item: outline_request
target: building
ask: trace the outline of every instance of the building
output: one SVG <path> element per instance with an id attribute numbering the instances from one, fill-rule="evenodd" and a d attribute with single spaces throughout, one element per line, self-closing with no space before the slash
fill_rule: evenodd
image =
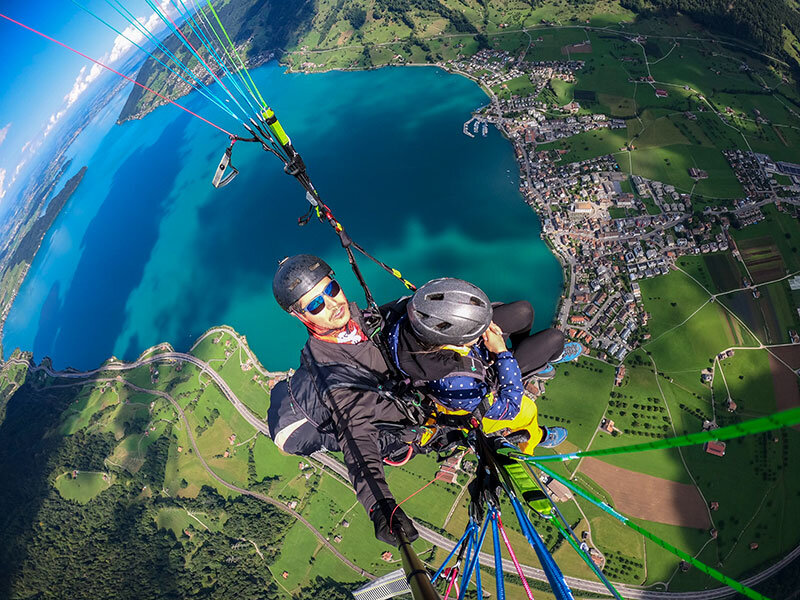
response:
<path id="1" fill-rule="evenodd" d="M 725 455 L 726 447 L 725 442 L 715 441 L 711 441 L 704 444 L 704 451 L 710 454 L 721 457 Z"/>
<path id="2" fill-rule="evenodd" d="M 565 486 L 559 482 L 553 479 L 551 479 L 546 485 L 547 488 L 556 502 L 565 502 L 573 498 L 573 493 Z"/>
<path id="3" fill-rule="evenodd" d="M 668 97 L 668 93 L 666 90 L 660 89 L 656 89 L 655 92 L 656 97 L 663 98 Z"/>
<path id="4" fill-rule="evenodd" d="M 620 364 L 616 369 L 614 385 L 616 386 L 620 386 L 625 376 L 626 372 L 626 368 L 624 364 Z"/>
<path id="5" fill-rule="evenodd" d="M 389 562 L 393 559 L 393 555 L 391 551 L 386 551 L 381 554 L 382 561 L 383 560 Z"/>
<path id="6" fill-rule="evenodd" d="M 613 435 L 616 430 L 615 425 L 613 420 L 607 419 L 601 419 L 600 428 L 601 430 Z"/>
<path id="7" fill-rule="evenodd" d="M 452 456 L 445 460 L 441 466 L 437 474 L 438 479 L 447 483 L 457 483 L 457 476 L 464 454 L 463 452 Z"/>

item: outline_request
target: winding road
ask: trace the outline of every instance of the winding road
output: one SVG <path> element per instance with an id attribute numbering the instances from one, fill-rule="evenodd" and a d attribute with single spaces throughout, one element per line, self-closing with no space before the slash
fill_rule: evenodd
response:
<path id="1" fill-rule="evenodd" d="M 251 413 L 221 376 L 206 362 L 190 354 L 177 352 L 167 345 L 160 345 L 146 351 L 139 359 L 131 363 L 111 362 L 97 369 L 83 372 L 73 371 L 55 371 L 45 365 L 37 366 L 20 359 L 9 359 L 9 364 L 24 364 L 33 372 L 43 371 L 52 377 L 62 379 L 86 379 L 103 373 L 128 371 L 142 366 L 161 363 L 182 362 L 190 363 L 212 379 L 226 398 L 247 422 L 259 432 L 269 437 L 267 424 Z M 196 455 L 209 475 L 220 484 L 239 493 L 251 496 L 268 503 L 287 513 L 302 523 L 340 560 L 350 568 L 368 579 L 375 579 L 373 575 L 353 563 L 336 549 L 319 531 L 301 515 L 284 504 L 263 494 L 242 488 L 226 481 L 217 475 L 208 465 L 200 453 L 190 426 L 180 405 L 167 392 L 139 387 L 126 381 L 124 383 L 133 389 L 165 398 L 173 405 L 187 428 L 187 433 Z M 684 592 L 659 592 L 617 583 L 616 588 L 624 597 L 636 600 L 714 600 L 732 596 L 737 593 L 731 588 L 723 587 L 700 591 Z M 751 587 L 769 578 L 800 556 L 800 545 L 780 560 L 765 570 L 741 582 Z M 448 551 L 454 547 L 455 542 L 420 524 L 414 523 L 423 539 Z M 609 594 L 603 583 L 571 577 L 564 578 L 572 589 L 607 595 Z M 312 455 L 314 459 L 349 482 L 346 467 L 331 456 L 319 452 Z M 529 578 L 546 582 L 547 578 L 542 570 L 528 565 L 522 565 L 523 573 Z M 215 328 L 205 333 L 203 338 L 215 332 L 224 332 L 234 337 L 241 346 L 247 347 L 243 340 L 234 330 L 226 328 Z M 486 553 L 480 553 L 480 563 L 490 568 L 494 568 L 494 556 Z M 511 561 L 503 560 L 503 571 L 515 575 L 516 571 Z M 259 363 L 248 349 L 247 355 L 261 373 L 273 375 L 258 367 Z M 122 379 L 118 378 L 99 378 L 94 381 L 112 381 Z M 165 351 L 154 354 L 159 348 Z"/>

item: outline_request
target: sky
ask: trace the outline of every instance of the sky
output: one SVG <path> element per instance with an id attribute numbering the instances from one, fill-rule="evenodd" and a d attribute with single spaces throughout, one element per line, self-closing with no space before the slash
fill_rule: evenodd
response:
<path id="1" fill-rule="evenodd" d="M 0 93 L 0 210 L 12 197 L 15 189 L 13 184 L 21 178 L 39 146 L 85 95 L 103 69 L 58 45 L 0 17 L 0 47 L 4 53 L 0 64 L 0 78 L 3 82 Z M 26 2 L 0 0 L 0 13 L 50 36 L 112 67 L 118 65 L 134 51 L 139 52 L 137 48 L 69 0 L 30 0 Z M 112 9 L 107 0 L 74 0 L 94 12 L 135 41 L 141 42 L 141 35 L 134 37 L 134 28 Z M 153 31 L 160 28 L 153 11 L 144 0 L 120 0 L 124 5 Z M 162 6 L 170 6 L 170 0 L 158 0 Z"/>

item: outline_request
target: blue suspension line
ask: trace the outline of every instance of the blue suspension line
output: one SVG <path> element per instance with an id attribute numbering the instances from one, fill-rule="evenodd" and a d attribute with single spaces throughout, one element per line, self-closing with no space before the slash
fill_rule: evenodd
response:
<path id="1" fill-rule="evenodd" d="M 90 10 L 75 0 L 70 0 L 77 6 L 89 14 L 125 39 L 130 43 L 146 54 L 151 58 L 199 92 L 206 98 L 215 104 L 229 115 L 238 121 L 235 114 L 219 100 L 211 94 L 206 93 L 204 89 L 198 87 L 187 80 L 143 47 L 132 40 L 122 32 Z"/>
<path id="2" fill-rule="evenodd" d="M 450 553 L 436 572 L 431 579 L 432 583 L 436 583 L 435 582 L 444 570 L 449 562 L 465 541 L 465 540 L 470 533 L 472 529 L 468 526 L 461 538 L 455 545 Z"/>
<path id="3" fill-rule="evenodd" d="M 609 591 L 617 600 L 624 600 L 614 586 L 597 565 L 593 561 L 587 551 L 583 549 L 583 545 L 576 535 L 566 519 L 556 505 L 551 494 L 546 486 L 541 486 L 542 491 L 546 494 L 551 503 L 554 512 L 556 516 L 554 523 L 561 534 L 590 568 L 593 572 Z M 528 463 L 523 463 L 532 478 L 537 478 L 536 474 Z M 562 522 L 563 526 L 559 526 L 558 521 Z M 571 538 L 567 537 L 566 531 Z"/>
<path id="4" fill-rule="evenodd" d="M 180 2 L 186 12 L 182 12 L 174 0 L 170 0 L 172 4 L 198 38 L 206 49 L 214 58 L 228 76 L 230 81 L 234 86 L 238 92 L 250 106 L 255 114 L 260 114 L 260 109 L 252 104 L 247 94 L 240 88 L 236 79 L 214 49 L 209 39 L 202 30 L 195 20 L 193 16 L 186 7 L 182 0 Z"/>
<path id="5" fill-rule="evenodd" d="M 477 564 L 476 584 L 479 584 L 480 577 L 479 560 L 480 550 L 483 544 L 485 536 L 488 530 L 490 519 L 488 514 L 482 529 L 475 521 L 472 530 L 472 538 L 473 544 L 471 548 L 474 553 L 471 557 L 468 550 L 467 556 L 466 567 L 463 574 L 458 599 L 463 598 L 469 584 L 473 572 Z"/>
<path id="6" fill-rule="evenodd" d="M 222 100 L 207 86 L 197 79 L 192 71 L 178 58 L 171 51 L 168 47 L 159 40 L 145 27 L 136 18 L 119 0 L 115 0 L 119 7 L 113 5 L 109 0 L 105 0 L 107 4 L 136 28 L 152 43 L 179 67 L 185 71 L 195 82 L 198 87 L 205 90 L 209 94 L 216 99 L 216 102 L 233 116 L 238 122 L 245 123 L 245 121 L 222 102 Z"/>
<path id="7" fill-rule="evenodd" d="M 498 512 L 492 507 L 490 510 L 490 516 L 492 528 L 493 544 L 495 564 L 496 592 L 498 600 L 505 600 L 504 575 L 502 561 L 502 549 L 500 545 L 498 521 Z"/>
<path id="8" fill-rule="evenodd" d="M 209 67 L 184 37 L 182 33 L 171 22 L 168 18 L 152 0 L 145 0 L 146 4 L 150 7 L 176 36 L 187 49 L 197 58 L 200 63 L 213 78 L 218 83 L 219 83 L 228 95 L 246 116 L 247 112 L 241 105 L 236 97 L 229 91 L 225 85 Z"/>
<path id="9" fill-rule="evenodd" d="M 575 600 L 570 589 L 565 582 L 563 574 L 558 566 L 541 538 L 526 515 L 518 499 L 513 494 L 509 494 L 510 499 L 518 520 L 526 537 L 536 553 L 538 558 L 551 586 L 551 588 L 557 600 Z"/>

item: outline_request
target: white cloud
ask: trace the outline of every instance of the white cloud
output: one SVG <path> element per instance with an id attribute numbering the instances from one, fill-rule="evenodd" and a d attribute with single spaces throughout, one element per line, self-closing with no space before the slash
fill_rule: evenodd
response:
<path id="1" fill-rule="evenodd" d="M 6 170 L 4 169 L 0 169 L 0 199 L 4 198 L 6 194 L 6 188 L 4 188 L 4 183 L 6 174 Z"/>
<path id="2" fill-rule="evenodd" d="M 6 126 L 1 129 L 0 130 L 0 146 L 5 140 L 12 123 L 8 123 Z"/>
<path id="3" fill-rule="evenodd" d="M 118 35 L 114 40 L 112 49 L 101 57 L 98 61 L 110 66 L 118 61 L 134 47 L 133 42 L 140 45 L 146 36 L 136 27 L 130 25 L 122 31 L 122 35 Z M 104 69 L 99 65 L 94 63 L 87 73 L 87 66 L 82 67 L 70 91 L 64 98 L 67 108 L 74 104 L 88 88 L 90 84 L 98 78 Z M 140 17 L 136 19 L 148 32 L 155 33 L 166 26 L 158 15 L 154 11 L 148 18 Z M 160 5 L 160 10 L 174 20 L 177 12 L 171 5 L 170 0 L 161 0 Z M 48 126 L 48 134 L 52 126 Z"/>
<path id="4" fill-rule="evenodd" d="M 64 115 L 66 112 L 66 108 L 51 115 L 45 128 L 43 135 L 46 136 L 50 133 L 58 122 Z"/>
<path id="5" fill-rule="evenodd" d="M 25 158 L 16 166 L 14 176 L 14 180 L 16 179 L 20 172 L 27 162 L 27 158 Z"/>
<path id="6" fill-rule="evenodd" d="M 52 114 L 44 129 L 44 136 L 48 135 L 70 107 L 74 104 L 96 79 L 103 73 L 104 68 L 95 63 L 90 66 L 84 65 L 77 76 L 69 93 L 64 96 L 65 105 L 58 111 Z M 138 29 L 131 25 L 115 38 L 111 50 L 98 59 L 101 63 L 111 66 L 134 48 L 133 42 L 141 45 L 146 36 Z M 154 12 L 147 17 L 140 17 L 136 19 L 145 29 L 154 34 L 167 26 L 158 15 Z M 171 4 L 170 0 L 160 0 L 159 9 L 173 20 L 177 17 L 177 11 Z M 36 146 L 32 147 L 30 141 L 22 147 L 22 153 L 30 148 L 32 152 L 36 150 Z M 0 133 L 0 143 L 2 143 L 10 123 Z"/>

